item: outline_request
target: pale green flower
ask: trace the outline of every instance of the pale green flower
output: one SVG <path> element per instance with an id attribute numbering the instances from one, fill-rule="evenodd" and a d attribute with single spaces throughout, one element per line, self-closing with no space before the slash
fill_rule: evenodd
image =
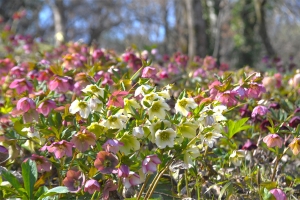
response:
<path id="1" fill-rule="evenodd" d="M 134 97 L 135 96 L 137 96 L 141 94 L 142 94 L 144 97 L 151 88 L 152 90 L 152 87 L 148 85 L 142 85 L 138 87 L 135 91 Z"/>
<path id="2" fill-rule="evenodd" d="M 194 100 L 193 98 L 181 98 L 183 99 L 178 99 L 176 103 L 175 108 L 176 113 L 178 113 L 178 112 L 184 116 L 187 116 L 191 108 L 192 109 L 193 109 L 197 107 L 197 105 Z"/>
<path id="3" fill-rule="evenodd" d="M 159 100 L 153 102 L 149 110 L 149 119 L 151 120 L 155 118 L 153 117 L 156 117 L 160 119 L 165 119 L 166 113 L 166 111 L 170 110 L 170 108 L 168 104 L 163 100 L 159 99 Z"/>
<path id="4" fill-rule="evenodd" d="M 88 104 L 90 108 L 92 113 L 96 111 L 100 112 L 102 110 L 103 104 L 98 98 L 98 97 L 93 95 L 88 101 Z"/>
<path id="5" fill-rule="evenodd" d="M 121 152 L 122 152 L 126 155 L 130 154 L 132 150 L 133 151 L 136 151 L 140 149 L 140 143 L 137 139 L 137 138 L 131 135 L 129 135 L 126 133 L 125 133 L 120 140 L 124 145 L 125 146 L 120 146 L 119 148 Z"/>
<path id="6" fill-rule="evenodd" d="M 147 104 L 150 105 L 155 101 L 159 99 L 162 99 L 163 101 L 162 97 L 160 97 L 157 93 L 153 92 L 150 93 L 144 96 L 144 98 L 142 100 L 142 105 L 144 108 L 148 108 Z"/>
<path id="7" fill-rule="evenodd" d="M 160 92 L 157 92 L 157 94 L 161 97 L 162 97 L 167 100 L 171 99 L 170 98 L 170 95 L 168 90 L 164 90 Z"/>
<path id="8" fill-rule="evenodd" d="M 220 124 L 215 124 L 213 125 L 214 129 L 213 130 L 208 132 L 203 135 L 200 135 L 202 141 L 206 144 L 211 148 L 213 147 L 214 143 L 216 143 L 217 139 L 223 136 L 220 132 L 222 127 Z"/>
<path id="9" fill-rule="evenodd" d="M 191 168 L 193 163 L 193 159 L 195 159 L 200 156 L 200 152 L 198 147 L 194 145 L 193 145 L 187 149 L 184 153 L 184 164 L 185 164 L 187 168 Z"/>
<path id="10" fill-rule="evenodd" d="M 155 140 L 155 133 L 159 130 L 163 130 L 169 128 L 171 128 L 171 124 L 170 121 L 166 120 L 158 120 L 157 122 L 151 123 L 150 127 L 149 128 L 149 129 L 151 133 L 151 140 L 154 144 Z"/>
<path id="11" fill-rule="evenodd" d="M 98 122 L 92 122 L 87 128 L 87 130 L 93 133 L 98 137 L 100 137 L 100 135 L 102 135 L 107 129 L 108 128 L 102 125 Z"/>
<path id="12" fill-rule="evenodd" d="M 116 114 L 108 117 L 108 119 L 101 122 L 101 126 L 102 125 L 108 128 L 109 129 L 123 129 L 125 126 L 125 124 L 128 118 L 126 116 L 119 113 Z"/>
<path id="13" fill-rule="evenodd" d="M 158 148 L 162 149 L 166 147 L 166 146 L 173 147 L 174 145 L 174 141 L 176 136 L 176 132 L 171 128 L 169 128 L 165 130 L 160 130 L 156 131 L 155 136 L 155 142 L 158 147 Z"/>
<path id="14" fill-rule="evenodd" d="M 79 113 L 81 117 L 87 119 L 91 111 L 89 105 L 88 107 L 88 103 L 85 101 L 79 100 L 81 101 L 77 100 L 74 100 L 76 101 L 72 102 L 70 108 L 69 106 L 69 111 L 71 114 L 75 114 L 75 113 L 79 112 Z"/>
<path id="15" fill-rule="evenodd" d="M 87 94 L 89 93 L 97 96 L 104 97 L 104 89 L 97 86 L 98 85 L 91 84 L 89 85 L 87 85 L 83 90 L 82 88 L 82 92 L 83 92 Z"/>
<path id="16" fill-rule="evenodd" d="M 134 113 L 133 109 L 137 109 L 141 108 L 140 104 L 134 99 L 132 99 L 124 98 L 124 114 L 128 116 L 130 114 L 134 114 Z"/>
<path id="17" fill-rule="evenodd" d="M 195 137 L 196 135 L 196 131 L 198 127 L 199 126 L 191 122 L 185 122 L 177 126 L 177 133 L 183 136 L 184 137 L 191 139 Z"/>
<path id="18" fill-rule="evenodd" d="M 229 156 L 230 162 L 236 166 L 240 166 L 242 163 L 246 155 L 246 151 L 244 150 L 234 150 L 232 154 Z"/>

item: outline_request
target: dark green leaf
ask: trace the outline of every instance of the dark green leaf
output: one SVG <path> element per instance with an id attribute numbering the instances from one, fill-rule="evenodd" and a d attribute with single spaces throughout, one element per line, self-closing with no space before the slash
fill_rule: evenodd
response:
<path id="1" fill-rule="evenodd" d="M 24 182 L 24 187 L 29 197 L 29 199 L 33 199 L 33 195 L 34 185 L 37 179 L 38 174 L 36 164 L 35 162 L 29 159 L 27 161 L 22 163 L 22 174 Z"/>

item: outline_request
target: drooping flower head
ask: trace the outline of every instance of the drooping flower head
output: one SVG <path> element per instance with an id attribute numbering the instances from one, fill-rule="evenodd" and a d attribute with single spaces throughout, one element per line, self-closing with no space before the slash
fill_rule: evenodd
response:
<path id="1" fill-rule="evenodd" d="M 70 142 L 74 144 L 74 145 L 79 151 L 83 152 L 89 149 L 91 147 L 89 146 L 94 146 L 96 143 L 96 136 L 92 133 L 85 129 L 83 130 L 78 132 L 74 135 L 73 136 Z"/>
<path id="2" fill-rule="evenodd" d="M 33 90 L 33 84 L 24 78 L 20 79 L 16 79 L 10 84 L 9 88 L 14 89 L 16 89 L 17 93 L 20 94 L 26 91 L 28 91 L 28 93 L 31 93 Z"/>
<path id="3" fill-rule="evenodd" d="M 161 163 L 161 161 L 158 157 L 157 155 L 149 155 L 143 160 L 142 165 L 142 169 L 144 174 L 148 174 L 146 173 L 152 174 L 152 173 L 157 171 L 157 165 Z"/>
<path id="4" fill-rule="evenodd" d="M 245 150 L 234 150 L 232 154 L 229 156 L 230 162 L 234 164 L 235 166 L 239 166 L 241 165 L 243 160 L 245 156 Z"/>
<path id="5" fill-rule="evenodd" d="M 47 147 L 47 150 L 52 153 L 54 153 L 55 157 L 58 159 L 62 158 L 64 156 L 71 157 L 72 155 L 72 151 L 73 143 L 68 142 L 68 141 L 63 140 L 61 141 L 52 143 L 51 145 Z"/>
<path id="6" fill-rule="evenodd" d="M 70 81 L 69 77 L 67 77 L 55 76 L 53 80 L 49 82 L 49 88 L 51 91 L 55 91 L 59 93 L 64 93 L 70 90 L 71 88 Z"/>
<path id="7" fill-rule="evenodd" d="M 277 147 L 281 148 L 281 147 L 283 144 L 283 140 L 279 135 L 275 134 L 271 134 L 267 135 L 265 138 L 264 136 L 263 142 L 265 142 L 269 148 L 277 146 Z"/>
<path id="8" fill-rule="evenodd" d="M 118 168 L 118 172 L 116 173 L 118 173 L 118 177 L 128 177 L 129 175 L 130 170 L 128 166 L 123 164 Z"/>
<path id="9" fill-rule="evenodd" d="M 103 191 L 103 194 L 102 195 L 105 200 L 108 200 L 109 198 L 109 194 L 112 190 L 113 191 L 117 190 L 118 186 L 119 185 L 114 184 L 112 180 L 113 179 L 108 179 L 105 184 Z"/>
<path id="10" fill-rule="evenodd" d="M 100 151 L 97 155 L 96 159 L 94 163 L 94 165 L 101 173 L 106 174 L 110 174 L 115 170 L 118 163 L 119 162 L 117 158 L 114 154 L 104 151 Z"/>
<path id="11" fill-rule="evenodd" d="M 127 189 L 133 186 L 141 184 L 142 182 L 139 175 L 134 172 L 130 172 L 128 177 L 124 177 L 123 179 L 123 183 L 126 189 L 127 187 Z"/>
<path id="12" fill-rule="evenodd" d="M 260 106 L 256 106 L 253 110 L 251 116 L 253 118 L 254 118 L 258 115 L 263 116 L 267 114 L 268 110 L 268 108 L 264 106 L 258 105 Z"/>
<path id="13" fill-rule="evenodd" d="M 102 147 L 105 151 L 114 153 L 115 154 L 119 151 L 119 147 L 120 147 L 125 145 L 121 142 L 115 139 L 110 139 L 106 141 L 102 146 Z"/>
<path id="14" fill-rule="evenodd" d="M 88 118 L 89 115 L 91 111 L 89 105 L 88 107 L 88 103 L 85 101 L 80 100 L 79 102 L 79 100 L 75 100 L 75 102 L 74 100 L 69 108 L 69 112 L 73 114 L 77 113 L 78 111 L 80 115 L 80 116 L 85 119 Z"/>
<path id="15" fill-rule="evenodd" d="M 188 116 L 190 110 L 196 108 L 197 106 L 197 104 L 195 102 L 193 98 L 181 98 L 183 99 L 178 99 L 176 103 L 175 108 L 176 113 L 179 113 L 186 117 L 187 116 Z"/>
<path id="16" fill-rule="evenodd" d="M 298 155 L 300 151 L 300 138 L 294 138 L 293 140 L 289 145 L 289 146 L 292 151 L 294 155 Z"/>
<path id="17" fill-rule="evenodd" d="M 37 111 L 45 116 L 49 116 L 48 115 L 52 109 L 56 108 L 56 104 L 53 100 L 47 99 L 49 100 L 44 101 L 38 106 Z"/>
<path id="18" fill-rule="evenodd" d="M 160 99 L 158 100 L 153 102 L 150 108 L 149 109 L 149 119 L 151 120 L 155 117 L 159 118 L 160 119 L 165 119 L 166 113 L 166 111 L 170 110 L 170 107 L 169 106 L 164 100 Z"/>
<path id="19" fill-rule="evenodd" d="M 64 180 L 63 181 L 63 185 L 65 185 L 71 193 L 75 193 L 79 192 L 84 184 L 85 180 L 85 178 L 84 174 L 80 171 L 73 170 L 69 170 Z"/>
<path id="20" fill-rule="evenodd" d="M 92 194 L 96 191 L 100 191 L 100 186 L 99 182 L 93 179 L 92 180 L 88 180 L 85 184 L 84 188 L 84 192 L 89 192 L 87 193 Z"/>
<path id="21" fill-rule="evenodd" d="M 277 200 L 287 200 L 286 194 L 280 189 L 274 189 L 270 190 L 270 192 L 276 199 Z"/>
<path id="22" fill-rule="evenodd" d="M 52 166 L 51 162 L 47 159 L 45 157 L 34 154 L 33 153 L 31 157 L 24 160 L 25 163 L 28 159 L 32 159 L 31 160 L 36 162 L 36 164 L 38 172 L 43 173 L 41 172 L 49 171 L 51 170 L 51 166 Z"/>
<path id="23" fill-rule="evenodd" d="M 155 142 L 158 147 L 158 148 L 162 149 L 166 147 L 166 146 L 173 147 L 174 145 L 174 141 L 176 136 L 176 132 L 171 128 L 169 128 L 165 130 L 157 130 L 155 134 Z"/>

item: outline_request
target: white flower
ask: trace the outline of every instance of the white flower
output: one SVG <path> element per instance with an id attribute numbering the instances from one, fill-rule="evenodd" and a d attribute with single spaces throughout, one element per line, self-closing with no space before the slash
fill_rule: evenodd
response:
<path id="1" fill-rule="evenodd" d="M 203 135 L 200 136 L 204 143 L 206 143 L 211 149 L 213 146 L 215 142 L 216 144 L 217 139 L 223 136 L 221 135 L 223 134 L 218 133 L 220 132 L 222 127 L 221 126 L 220 124 L 215 124 L 213 125 L 214 129 L 214 130 L 208 132 Z"/>
<path id="2" fill-rule="evenodd" d="M 139 109 L 141 107 L 135 99 L 132 99 L 124 98 L 124 114 L 128 116 L 130 114 L 134 114 L 133 108 L 134 109 Z"/>
<path id="3" fill-rule="evenodd" d="M 37 137 L 35 138 L 40 138 L 40 136 L 38 132 L 33 130 L 35 129 L 32 127 L 28 127 L 26 128 L 26 127 L 21 130 L 23 132 L 27 132 L 27 136 L 30 138 Z"/>
<path id="4" fill-rule="evenodd" d="M 176 113 L 180 112 L 183 116 L 187 116 L 189 112 L 190 109 L 193 109 L 197 107 L 197 105 L 194 100 L 193 98 L 181 98 L 183 99 L 178 99 L 176 103 L 175 108 Z"/>
<path id="5" fill-rule="evenodd" d="M 170 98 L 170 95 L 168 90 L 164 90 L 160 92 L 157 92 L 157 94 L 161 97 L 162 97 L 167 100 L 171 99 Z"/>
<path id="6" fill-rule="evenodd" d="M 195 137 L 196 135 L 196 131 L 198 127 L 196 124 L 189 122 L 185 122 L 181 124 L 177 127 L 177 130 L 178 134 L 182 135 L 183 137 L 190 138 L 190 139 Z"/>
<path id="7" fill-rule="evenodd" d="M 142 138 L 144 135 L 144 131 L 142 127 L 140 126 L 136 127 L 133 128 L 133 133 L 132 131 L 133 136 L 137 137 L 138 138 Z"/>
<path id="8" fill-rule="evenodd" d="M 144 96 L 144 98 L 142 100 L 142 105 L 144 108 L 148 108 L 149 107 L 145 105 L 147 104 L 150 105 L 155 101 L 159 99 L 163 99 L 162 100 L 164 99 L 157 94 L 157 93 L 152 92 Z"/>
<path id="9" fill-rule="evenodd" d="M 125 122 L 127 121 L 127 117 L 125 115 L 117 114 L 115 115 L 109 116 L 107 120 L 102 121 L 101 124 L 102 125 L 108 128 L 109 129 L 123 129 L 125 126 Z"/>
<path id="10" fill-rule="evenodd" d="M 151 133 L 151 140 L 154 144 L 155 140 L 155 133 L 159 130 L 163 130 L 169 128 L 171 128 L 171 124 L 170 121 L 166 120 L 158 120 L 157 122 L 153 123 L 152 122 L 149 128 L 149 129 Z"/>
<path id="11" fill-rule="evenodd" d="M 229 158 L 231 162 L 232 163 L 236 166 L 240 166 L 241 165 L 244 158 L 246 154 L 246 151 L 244 150 L 234 150 L 232 154 L 229 157 Z"/>
<path id="12" fill-rule="evenodd" d="M 213 118 L 216 119 L 214 120 L 218 122 L 227 120 L 226 117 L 224 117 L 222 113 L 223 113 L 223 111 L 227 110 L 227 107 L 223 105 L 217 105 L 219 106 L 215 106 L 213 109 Z"/>
<path id="13" fill-rule="evenodd" d="M 200 156 L 200 152 L 198 147 L 194 145 L 190 147 L 184 152 L 184 164 L 185 164 L 187 168 L 191 168 L 193 163 L 193 160 L 191 159 L 195 159 Z"/>
<path id="14" fill-rule="evenodd" d="M 165 130 L 160 130 L 156 131 L 155 136 L 155 142 L 158 147 L 158 148 L 162 149 L 166 147 L 166 146 L 173 147 L 174 145 L 174 141 L 176 136 L 176 132 L 171 128 L 169 128 Z"/>
<path id="15" fill-rule="evenodd" d="M 89 99 L 88 104 L 92 112 L 98 111 L 99 112 L 101 111 L 103 104 L 98 98 L 97 96 L 93 96 Z"/>
<path id="16" fill-rule="evenodd" d="M 137 96 L 141 94 L 144 96 L 147 92 L 148 90 L 152 88 L 151 86 L 147 85 L 142 85 L 138 87 L 135 91 L 135 95 L 133 96 Z"/>
<path id="17" fill-rule="evenodd" d="M 89 105 L 88 107 L 88 103 L 84 101 L 74 100 L 76 101 L 72 102 L 71 106 L 69 107 L 69 111 L 71 114 L 75 114 L 75 113 L 79 112 L 79 113 L 81 117 L 87 119 L 91 111 Z"/>
<path id="18" fill-rule="evenodd" d="M 166 110 L 170 110 L 170 108 L 168 104 L 164 101 L 160 99 L 161 100 L 155 101 L 153 102 L 152 105 L 149 110 L 149 119 L 152 120 L 155 116 L 160 119 L 165 119 L 166 114 Z"/>
<path id="19" fill-rule="evenodd" d="M 104 96 L 104 89 L 97 86 L 98 85 L 91 84 L 89 85 L 88 85 L 83 89 L 82 90 L 83 92 L 87 94 L 90 93 L 94 95 L 96 95 L 102 97 Z"/>

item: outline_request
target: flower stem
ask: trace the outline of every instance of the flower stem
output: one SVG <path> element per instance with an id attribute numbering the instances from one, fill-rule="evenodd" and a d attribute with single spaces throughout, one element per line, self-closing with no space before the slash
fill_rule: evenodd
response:
<path id="1" fill-rule="evenodd" d="M 146 178 L 138 194 L 137 199 L 138 200 L 139 200 L 142 194 L 144 189 L 145 189 L 147 183 L 150 177 L 149 173 L 148 175 L 147 173 Z"/>
<path id="2" fill-rule="evenodd" d="M 285 148 L 285 149 L 282 154 L 281 154 L 277 156 L 274 168 L 272 175 L 271 181 L 273 181 L 275 177 L 277 170 L 278 165 L 280 160 L 286 152 L 288 149 L 289 148 Z"/>
<path id="3" fill-rule="evenodd" d="M 185 181 L 186 187 L 187 197 L 190 197 L 190 194 L 188 186 L 188 173 L 186 168 L 185 171 Z"/>

